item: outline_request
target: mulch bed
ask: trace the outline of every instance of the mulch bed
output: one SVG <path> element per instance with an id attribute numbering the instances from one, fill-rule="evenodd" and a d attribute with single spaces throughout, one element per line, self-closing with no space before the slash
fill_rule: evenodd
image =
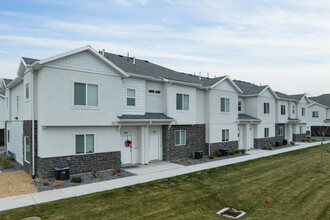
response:
<path id="1" fill-rule="evenodd" d="M 127 177 L 136 175 L 127 171 L 123 170 L 115 175 L 114 174 L 114 170 L 107 170 L 105 171 L 99 171 L 97 174 L 98 178 L 94 177 L 93 173 L 89 173 L 79 174 L 70 175 L 70 179 L 68 180 L 62 180 L 62 187 L 54 187 L 53 185 L 55 181 L 55 178 L 41 179 L 37 179 L 41 182 L 36 182 L 32 183 L 37 187 L 39 192 L 44 191 L 46 191 L 56 189 L 69 187 L 92 183 L 121 178 Z M 75 183 L 71 182 L 72 177 L 81 177 L 83 182 L 79 183 Z M 50 184 L 47 186 L 43 186 L 44 182 L 48 182 Z"/>
<path id="2" fill-rule="evenodd" d="M 189 166 L 204 163 L 221 160 L 227 159 L 244 156 L 249 155 L 247 154 L 242 154 L 240 153 L 238 154 L 226 156 L 216 157 L 213 159 L 209 159 L 209 156 L 204 156 L 204 157 L 200 159 L 190 158 L 185 158 L 174 160 L 172 160 L 169 162 L 186 166 Z M 189 161 L 192 161 L 192 163 L 187 162 Z M 177 162 L 180 161 L 180 163 Z"/>

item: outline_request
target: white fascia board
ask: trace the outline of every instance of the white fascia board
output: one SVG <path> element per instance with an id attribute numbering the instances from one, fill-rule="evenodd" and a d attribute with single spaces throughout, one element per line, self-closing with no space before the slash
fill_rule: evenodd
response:
<path id="1" fill-rule="evenodd" d="M 5 98 L 5 95 L 4 97 L 1 93 L 0 96 L 1 98 Z"/>
<path id="2" fill-rule="evenodd" d="M 268 89 L 269 89 L 271 93 L 272 93 L 275 98 L 276 99 L 280 99 L 276 94 L 271 88 L 269 85 L 265 88 L 265 89 L 261 91 L 258 95 L 260 95 L 265 91 Z"/>
<path id="3" fill-rule="evenodd" d="M 327 109 L 328 107 L 321 104 L 317 102 L 313 101 L 310 105 L 307 106 L 310 107 L 314 105 L 318 105 L 322 107 Z"/>
<path id="4" fill-rule="evenodd" d="M 307 94 L 303 94 L 305 95 L 301 98 L 300 102 L 304 97 L 306 99 L 307 103 L 308 104 L 312 103 L 311 102 L 308 97 Z"/>
<path id="5" fill-rule="evenodd" d="M 173 119 L 120 119 L 119 118 L 118 123 L 127 122 L 171 122 L 175 120 Z"/>
<path id="6" fill-rule="evenodd" d="M 228 80 L 233 87 L 240 93 L 244 93 L 243 92 L 232 80 L 227 74 L 225 77 L 214 84 L 210 87 L 212 89 L 221 83 L 226 80 Z"/>
<path id="7" fill-rule="evenodd" d="M 9 89 L 13 88 L 21 82 L 23 81 L 23 78 L 21 76 L 17 76 L 13 81 L 8 84 L 7 89 Z"/>

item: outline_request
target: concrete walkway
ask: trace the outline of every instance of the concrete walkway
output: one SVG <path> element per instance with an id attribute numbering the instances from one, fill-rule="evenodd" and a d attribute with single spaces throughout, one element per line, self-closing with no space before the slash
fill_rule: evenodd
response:
<path id="1" fill-rule="evenodd" d="M 143 165 L 127 170 L 131 172 L 138 175 L 117 179 L 83 185 L 60 189 L 16 196 L 0 199 L 0 211 L 12 209 L 47 202 L 94 193 L 123 187 L 171 177 L 203 170 L 223 166 L 260 158 L 297 150 L 318 145 L 321 143 L 301 143 L 297 146 L 270 151 L 262 150 L 252 150 L 248 151 L 249 155 L 245 156 L 221 160 L 188 166 L 184 166 L 170 163 L 163 161 L 158 163 L 152 163 L 148 165 Z M 324 143 L 330 143 L 330 141 L 328 141 Z"/>

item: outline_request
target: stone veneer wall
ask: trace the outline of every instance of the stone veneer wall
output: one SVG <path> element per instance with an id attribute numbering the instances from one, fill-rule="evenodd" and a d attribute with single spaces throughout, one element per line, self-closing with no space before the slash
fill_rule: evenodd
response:
<path id="1" fill-rule="evenodd" d="M 213 155 L 213 154 L 221 149 L 229 149 L 230 152 L 236 149 L 238 149 L 238 141 L 229 141 L 227 142 L 211 143 L 210 148 L 211 154 L 209 155 Z M 206 145 L 206 146 L 208 150 L 208 142 Z"/>
<path id="2" fill-rule="evenodd" d="M 23 158 L 25 157 L 24 144 L 24 137 L 26 136 L 30 137 L 31 144 L 30 145 L 30 163 L 25 162 L 24 158 L 23 161 L 23 167 L 26 172 L 32 175 L 32 134 L 32 120 L 27 120 L 23 121 L 23 148 L 22 150 L 23 154 Z M 34 122 L 34 146 L 35 154 L 34 152 L 35 158 L 35 163 L 37 167 L 38 144 L 38 135 L 37 130 L 38 126 L 37 121 L 36 119 Z M 36 172 L 36 168 L 35 166 L 35 170 Z"/>
<path id="3" fill-rule="evenodd" d="M 275 141 L 280 141 L 278 142 L 283 143 L 283 140 L 288 138 L 285 138 L 286 131 L 285 128 L 285 124 L 276 124 L 275 127 Z M 279 136 L 279 127 L 283 127 L 283 132 L 282 136 Z"/>
<path id="4" fill-rule="evenodd" d="M 168 131 L 168 126 L 163 126 L 163 160 L 171 160 L 175 159 L 186 158 L 192 156 L 194 151 L 199 150 L 203 151 L 205 155 L 207 152 L 207 148 L 205 148 L 205 124 L 201 124 L 197 125 L 173 125 Z M 182 146 L 175 146 L 175 134 L 174 134 L 176 130 L 186 130 L 186 145 Z"/>
<path id="5" fill-rule="evenodd" d="M 268 137 L 270 138 L 255 138 L 254 141 L 254 148 L 256 149 L 260 149 L 265 146 L 273 146 L 275 143 L 275 139 L 277 138 L 273 137 Z"/>
<path id="6" fill-rule="evenodd" d="M 301 140 L 306 138 L 306 133 L 301 133 L 303 134 L 293 134 L 293 141 L 296 142 L 301 142 Z"/>
<path id="7" fill-rule="evenodd" d="M 70 170 L 69 169 L 70 174 L 82 173 L 87 172 L 97 171 L 110 169 L 114 169 L 117 159 L 121 158 L 121 151 L 116 151 L 114 152 L 110 152 L 90 154 L 73 155 L 67 156 L 55 157 L 47 158 L 43 158 L 37 157 L 37 173 L 40 177 L 44 178 L 49 177 L 54 177 L 55 171 L 55 166 L 62 165 L 69 166 Z"/>

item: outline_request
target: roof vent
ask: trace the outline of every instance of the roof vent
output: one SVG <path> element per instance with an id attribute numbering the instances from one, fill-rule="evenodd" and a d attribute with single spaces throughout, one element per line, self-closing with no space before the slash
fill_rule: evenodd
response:
<path id="1" fill-rule="evenodd" d="M 201 80 L 201 72 L 199 72 L 199 80 Z"/>
<path id="2" fill-rule="evenodd" d="M 149 61 L 145 60 L 146 63 L 149 63 Z"/>
<path id="3" fill-rule="evenodd" d="M 136 59 L 137 58 L 133 57 L 133 64 L 136 65 Z"/>
<path id="4" fill-rule="evenodd" d="M 102 55 L 103 57 L 105 53 L 105 49 L 102 49 Z"/>
<path id="5" fill-rule="evenodd" d="M 129 62 L 129 51 L 127 54 L 127 62 Z"/>
<path id="6" fill-rule="evenodd" d="M 207 74 L 207 78 L 209 78 L 209 71 Z"/>

